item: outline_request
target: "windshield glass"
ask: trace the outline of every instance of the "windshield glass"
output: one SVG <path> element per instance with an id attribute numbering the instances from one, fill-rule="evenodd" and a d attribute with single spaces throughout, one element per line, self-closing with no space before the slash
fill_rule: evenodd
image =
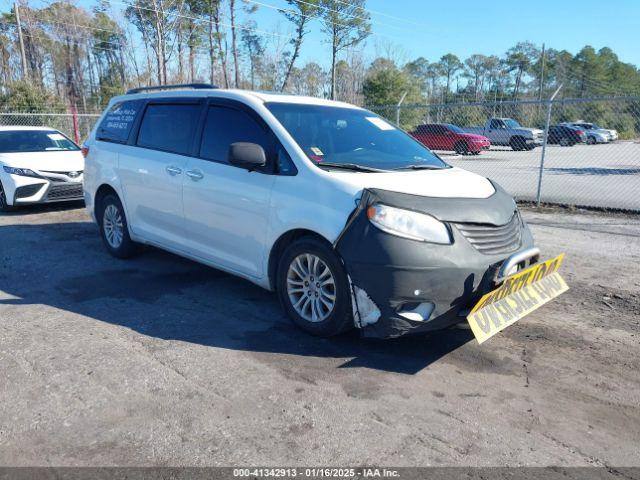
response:
<path id="1" fill-rule="evenodd" d="M 465 133 L 461 128 L 455 125 L 451 124 L 446 124 L 446 127 L 452 132 L 460 134 Z"/>
<path id="2" fill-rule="evenodd" d="M 516 121 L 512 119 L 505 119 L 505 124 L 506 124 L 508 128 L 514 129 L 521 128 L 521 125 Z"/>
<path id="3" fill-rule="evenodd" d="M 319 166 L 330 163 L 386 170 L 409 168 L 416 166 L 428 168 L 448 168 L 446 164 L 425 147 L 410 136 L 371 112 L 359 109 L 329 106 L 281 103 L 267 103 L 267 107 L 291 135 L 308 157 Z"/>
<path id="4" fill-rule="evenodd" d="M 35 152 L 58 151 L 73 151 L 80 150 L 78 146 L 65 136 L 59 132 L 54 130 L 14 130 L 12 131 L 0 131 L 0 153 Z"/>

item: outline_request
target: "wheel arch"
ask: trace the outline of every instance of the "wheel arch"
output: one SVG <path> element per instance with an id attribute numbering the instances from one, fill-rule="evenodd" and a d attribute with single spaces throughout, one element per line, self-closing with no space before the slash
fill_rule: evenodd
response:
<path id="1" fill-rule="evenodd" d="M 267 266 L 267 270 L 269 285 L 271 290 L 275 292 L 277 283 L 276 281 L 277 269 L 279 261 L 287 246 L 303 237 L 312 237 L 326 244 L 329 248 L 333 249 L 333 245 L 327 238 L 315 231 L 303 228 L 296 228 L 281 234 L 273 244 L 270 250 Z"/>
<path id="2" fill-rule="evenodd" d="M 116 189 L 111 185 L 107 183 L 102 183 L 98 188 L 94 196 L 94 210 L 96 219 L 99 224 L 101 222 L 99 213 L 102 205 L 101 204 L 104 197 L 109 194 L 115 194 L 120 200 L 122 203 L 122 199 Z"/>

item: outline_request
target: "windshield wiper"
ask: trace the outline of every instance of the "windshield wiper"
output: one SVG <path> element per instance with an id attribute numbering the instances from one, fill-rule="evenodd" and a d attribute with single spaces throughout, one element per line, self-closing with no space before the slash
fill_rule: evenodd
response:
<path id="1" fill-rule="evenodd" d="M 436 166 L 432 165 L 414 164 L 415 165 L 410 165 L 402 167 L 395 169 L 396 170 L 439 170 L 445 168 L 445 167 Z"/>
<path id="2" fill-rule="evenodd" d="M 372 167 L 363 166 L 358 164 L 350 163 L 340 163 L 324 162 L 325 161 L 316 163 L 317 166 L 322 167 L 326 167 L 342 169 L 355 171 L 362 172 L 385 172 L 389 170 L 380 169 Z"/>

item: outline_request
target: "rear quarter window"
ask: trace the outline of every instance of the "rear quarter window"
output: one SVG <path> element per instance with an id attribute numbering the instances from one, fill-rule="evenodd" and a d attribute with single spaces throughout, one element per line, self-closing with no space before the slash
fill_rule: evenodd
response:
<path id="1" fill-rule="evenodd" d="M 112 106 L 105 115 L 97 130 L 96 136 L 97 140 L 119 143 L 126 143 L 132 128 L 143 106 L 143 100 L 132 100 L 117 103 Z"/>

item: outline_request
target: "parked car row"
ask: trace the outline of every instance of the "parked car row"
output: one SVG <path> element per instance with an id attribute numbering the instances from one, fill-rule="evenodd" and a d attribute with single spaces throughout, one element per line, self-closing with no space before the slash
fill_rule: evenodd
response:
<path id="1" fill-rule="evenodd" d="M 588 144 L 605 143 L 612 142 L 618 140 L 618 132 L 613 129 L 606 129 L 601 127 L 596 124 L 582 121 L 575 122 L 568 122 L 560 124 L 584 130 L 586 134 L 586 141 Z"/>
<path id="2" fill-rule="evenodd" d="M 453 151 L 461 155 L 478 155 L 484 150 L 489 150 L 492 145 L 510 146 L 514 151 L 529 151 L 544 143 L 544 130 L 540 129 L 522 127 L 518 122 L 510 118 L 491 118 L 482 126 L 462 128 L 456 125 L 448 123 L 434 123 L 419 125 L 411 134 L 419 141 L 432 150 Z M 612 142 L 618 139 L 618 134 L 616 130 L 608 130 L 591 123 L 581 121 L 549 126 L 547 143 L 565 146 L 571 146 L 581 143 L 592 144 Z"/>

